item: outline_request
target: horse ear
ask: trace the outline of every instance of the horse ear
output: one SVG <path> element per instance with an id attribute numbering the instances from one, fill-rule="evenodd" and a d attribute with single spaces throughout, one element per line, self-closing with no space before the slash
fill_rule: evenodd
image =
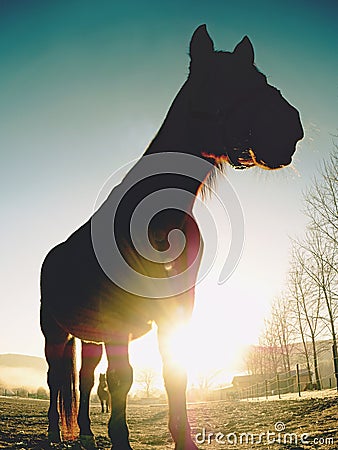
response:
<path id="1" fill-rule="evenodd" d="M 249 64 L 253 64 L 254 62 L 254 51 L 253 46 L 250 40 L 247 36 L 245 36 L 240 43 L 238 43 L 233 52 L 233 54 L 237 56 L 243 63 Z"/>
<path id="2" fill-rule="evenodd" d="M 214 44 L 207 31 L 206 24 L 199 26 L 195 31 L 191 39 L 190 46 L 190 56 L 191 60 L 199 60 L 204 59 L 211 54 L 214 50 Z"/>

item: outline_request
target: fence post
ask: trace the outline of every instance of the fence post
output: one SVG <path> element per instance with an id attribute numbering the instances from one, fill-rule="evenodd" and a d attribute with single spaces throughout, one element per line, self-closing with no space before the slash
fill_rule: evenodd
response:
<path id="1" fill-rule="evenodd" d="M 338 392 L 338 361 L 337 348 L 335 344 L 335 342 L 332 347 L 333 355 L 334 367 L 336 382 L 336 388 Z"/>
<path id="2" fill-rule="evenodd" d="M 265 381 L 265 390 L 266 400 L 268 400 L 268 383 L 266 379 Z"/>
<path id="3" fill-rule="evenodd" d="M 300 398 L 301 396 L 301 390 L 300 379 L 299 364 L 297 362 L 296 366 L 297 376 L 298 394 Z"/>
<path id="4" fill-rule="evenodd" d="M 279 399 L 281 399 L 280 386 L 280 382 L 279 375 L 278 372 L 276 376 L 277 380 L 277 387 Z"/>

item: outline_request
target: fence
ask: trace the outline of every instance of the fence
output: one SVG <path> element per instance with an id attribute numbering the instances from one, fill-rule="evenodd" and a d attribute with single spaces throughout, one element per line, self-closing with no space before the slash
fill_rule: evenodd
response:
<path id="1" fill-rule="evenodd" d="M 258 398 L 263 398 L 268 399 L 272 396 L 277 396 L 281 399 L 283 395 L 290 393 L 297 393 L 300 398 L 303 391 L 337 388 L 336 383 L 335 373 L 333 372 L 328 376 L 320 378 L 320 386 L 317 386 L 315 381 L 310 382 L 308 372 L 300 369 L 298 363 L 293 371 L 278 373 L 274 375 L 251 375 L 240 377 L 235 377 L 233 381 L 233 386 L 214 390 L 211 396 L 212 400 L 238 400 Z M 314 380 L 313 373 L 311 378 Z"/>

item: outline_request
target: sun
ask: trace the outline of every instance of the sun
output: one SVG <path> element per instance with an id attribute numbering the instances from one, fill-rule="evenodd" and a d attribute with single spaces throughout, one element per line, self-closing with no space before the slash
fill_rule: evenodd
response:
<path id="1" fill-rule="evenodd" d="M 213 385 L 224 384 L 231 380 L 231 370 L 228 366 L 228 362 L 226 358 L 226 348 L 229 344 L 220 341 L 221 337 L 220 331 L 213 322 L 207 320 L 202 308 L 201 312 L 197 309 L 191 320 L 187 326 L 183 327 L 174 328 L 171 340 L 172 350 L 175 359 L 187 372 L 189 385 L 199 385 L 204 381 L 213 379 Z"/>
<path id="2" fill-rule="evenodd" d="M 168 356 L 173 364 L 186 370 L 191 369 L 193 365 L 193 361 L 191 357 L 191 323 L 187 324 L 173 325 L 171 332 L 166 336 L 166 340 L 165 344 L 168 352 Z"/>
<path id="3" fill-rule="evenodd" d="M 217 385 L 227 383 L 231 381 L 233 373 L 227 371 L 226 362 L 218 352 L 218 347 L 215 343 L 215 333 L 211 333 L 212 324 L 202 324 L 198 317 L 194 318 L 187 324 L 173 327 L 171 332 L 167 337 L 166 345 L 171 361 L 174 365 L 183 369 L 187 372 L 188 386 L 198 386 L 202 379 L 213 379 L 213 383 Z M 158 348 L 157 335 L 157 327 L 154 323 L 152 330 L 146 335 L 130 343 L 130 360 L 134 369 L 151 368 L 155 370 L 158 374 L 162 374 L 162 359 Z"/>

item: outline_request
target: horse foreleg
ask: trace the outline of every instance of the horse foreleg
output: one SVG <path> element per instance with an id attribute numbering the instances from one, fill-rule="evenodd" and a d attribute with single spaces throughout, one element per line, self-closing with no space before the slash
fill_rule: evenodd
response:
<path id="1" fill-rule="evenodd" d="M 171 330 L 167 332 L 159 326 L 158 333 L 159 347 L 163 363 L 163 374 L 165 386 L 167 393 L 169 408 L 169 429 L 175 443 L 175 450 L 198 450 L 191 437 L 191 431 L 187 415 L 186 404 L 186 392 L 187 380 L 186 371 L 176 359 L 170 344 L 170 340 Z"/>
<path id="2" fill-rule="evenodd" d="M 107 377 L 108 388 L 111 396 L 111 414 L 108 427 L 109 436 L 111 440 L 114 450 L 132 450 L 129 443 L 129 432 L 126 420 L 126 403 L 127 395 L 133 382 L 133 372 L 129 362 L 128 353 L 128 336 L 114 338 L 114 342 L 105 343 L 108 362 Z"/>
<path id="3" fill-rule="evenodd" d="M 78 424 L 80 428 L 80 440 L 82 445 L 87 449 L 96 448 L 95 439 L 91 429 L 91 423 L 89 413 L 89 408 L 90 394 L 94 384 L 94 371 L 102 356 L 102 345 L 100 344 L 88 343 L 82 342 L 82 361 L 80 373 L 80 402 L 78 418 Z"/>
<path id="4" fill-rule="evenodd" d="M 110 403 L 110 399 L 109 398 L 105 401 L 106 407 L 106 412 L 107 414 L 110 410 L 109 403 Z M 110 395 L 109 393 L 108 396 Z"/>

